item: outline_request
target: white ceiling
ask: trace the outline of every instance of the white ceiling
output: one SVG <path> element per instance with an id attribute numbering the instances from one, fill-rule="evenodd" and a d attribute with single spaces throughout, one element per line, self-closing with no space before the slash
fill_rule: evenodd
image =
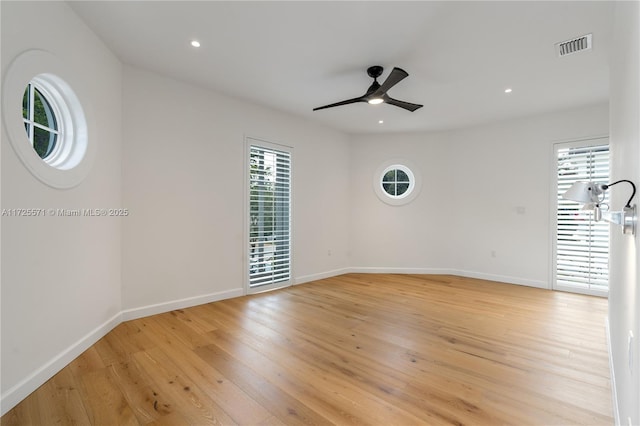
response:
<path id="1" fill-rule="evenodd" d="M 69 4 L 103 40 L 123 62 L 230 95 L 311 119 L 350 133 L 387 132 L 449 129 L 606 101 L 608 97 L 608 61 L 613 1 L 498 2 L 372 1 L 313 2 L 129 1 L 74 1 Z M 375 106 L 361 103 L 313 112 L 315 107 L 362 95 L 372 81 L 365 72 L 370 65 L 381 65 L 386 69 L 379 81 L 383 81 L 395 65 L 411 74 L 388 92 L 394 98 L 425 105 L 414 113 L 385 104 Z M 553 44 L 593 32 L 593 50 L 558 58 Z M 202 45 L 198 50 L 189 45 L 191 39 L 198 39 Z M 512 94 L 503 93 L 506 87 L 514 88 Z"/>

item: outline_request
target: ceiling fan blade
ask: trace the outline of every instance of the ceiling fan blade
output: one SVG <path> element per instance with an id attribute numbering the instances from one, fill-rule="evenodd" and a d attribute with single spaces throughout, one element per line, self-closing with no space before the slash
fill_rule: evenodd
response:
<path id="1" fill-rule="evenodd" d="M 366 102 L 366 100 L 362 95 L 361 97 L 355 98 L 350 99 L 319 107 L 313 109 L 313 111 L 334 107 L 350 104 L 360 102 Z"/>
<path id="2" fill-rule="evenodd" d="M 384 82 L 374 93 L 373 96 L 380 96 L 384 94 L 391 88 L 399 82 L 408 76 L 407 72 L 397 67 L 394 67 L 390 74 Z"/>
<path id="3" fill-rule="evenodd" d="M 422 107 L 423 107 L 423 105 L 410 103 L 408 102 L 401 101 L 391 98 L 387 96 L 386 98 L 385 96 L 384 102 L 398 107 L 403 108 L 412 112 Z"/>

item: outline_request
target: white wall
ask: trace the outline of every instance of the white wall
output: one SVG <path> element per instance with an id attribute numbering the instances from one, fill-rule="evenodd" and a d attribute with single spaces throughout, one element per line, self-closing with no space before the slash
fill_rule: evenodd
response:
<path id="1" fill-rule="evenodd" d="M 609 318 L 611 353 L 618 407 L 618 424 L 640 425 L 640 334 L 640 272 L 638 268 L 640 261 L 640 237 L 637 233 L 634 237 L 622 235 L 618 226 L 612 228 L 612 240 L 610 258 L 610 279 Z M 617 2 L 614 20 L 614 36 L 610 70 L 610 98 L 612 169 L 612 179 L 631 179 L 640 189 L 640 59 L 640 8 L 638 2 Z M 611 188 L 612 205 L 617 209 L 627 202 L 631 189 L 624 183 Z M 633 333 L 635 341 L 630 355 L 628 342 L 629 330 Z M 631 203 L 638 203 L 638 194 Z M 628 366 L 631 358 L 632 369 Z"/>
<path id="2" fill-rule="evenodd" d="M 346 136 L 309 122 L 138 69 L 127 67 L 124 74 L 124 205 L 133 212 L 123 225 L 123 303 L 129 318 L 159 311 L 183 302 L 189 304 L 242 294 L 244 267 L 245 135 L 293 147 L 294 273 L 297 283 L 340 271 L 348 265 L 347 249 L 349 200 L 348 195 L 348 149 Z"/>
<path id="3" fill-rule="evenodd" d="M 71 356 L 118 322 L 123 309 L 127 318 L 240 294 L 244 276 L 244 136 L 251 136 L 294 147 L 294 273 L 297 283 L 353 269 L 369 271 L 447 272 L 547 287 L 550 274 L 550 184 L 553 142 L 608 134 L 607 104 L 437 134 L 361 135 L 350 137 L 303 120 L 138 69 L 124 68 L 63 2 L 2 2 L 2 71 L 21 50 L 37 47 L 52 51 L 79 71 L 75 75 L 89 90 L 99 146 L 93 170 L 85 182 L 71 190 L 53 190 L 33 178 L 18 161 L 2 128 L 2 208 L 47 207 L 59 208 L 124 207 L 132 212 L 126 220 L 87 218 L 2 218 L 2 352 L 2 413 L 54 373 Z M 616 37 L 626 42 L 618 44 L 612 68 L 611 128 L 615 174 L 639 180 L 637 84 L 638 66 L 637 3 L 618 7 Z M 621 415 L 638 421 L 638 373 L 626 374 L 626 335 L 630 328 L 638 338 L 638 239 L 614 237 L 612 264 L 611 335 Z M 417 165 L 424 182 L 420 196 L 406 207 L 392 207 L 378 200 L 372 188 L 374 171 L 388 158 L 405 158 Z M 23 31 L 27 20 L 32 31 Z"/>
<path id="4" fill-rule="evenodd" d="M 368 135 L 354 136 L 351 146 L 352 170 L 351 191 L 352 205 L 350 247 L 353 267 L 365 271 L 445 272 L 543 287 L 549 287 L 551 254 L 550 201 L 549 195 L 552 172 L 552 146 L 554 142 L 606 135 L 608 131 L 608 106 L 604 104 L 436 134 Z M 381 163 L 392 157 L 406 158 L 415 164 L 423 178 L 423 186 L 419 197 L 409 204 L 401 207 L 389 206 L 379 200 L 372 189 L 374 173 Z"/>
<path id="5" fill-rule="evenodd" d="M 602 105 L 552 113 L 453 132 L 451 144 L 454 155 L 450 160 L 453 172 L 455 204 L 458 225 L 455 229 L 457 269 L 467 275 L 550 288 L 552 235 L 551 224 L 551 183 L 555 165 L 553 160 L 552 147 L 554 142 L 584 139 L 608 134 L 608 105 Z"/>
<path id="6" fill-rule="evenodd" d="M 340 273 L 348 266 L 348 137 L 307 121 L 129 67 L 123 75 L 122 65 L 63 2 L 2 2 L 2 69 L 4 73 L 13 58 L 28 48 L 50 50 L 74 71 L 66 82 L 86 86 L 95 129 L 90 129 L 91 141 L 99 144 L 93 169 L 84 183 L 70 190 L 54 190 L 32 177 L 13 152 L 3 125 L 2 138 L 2 208 L 128 208 L 131 215 L 124 220 L 86 217 L 2 218 L 2 414 L 9 409 L 123 319 L 242 294 L 244 263 L 244 136 L 261 138 L 294 147 L 294 281 L 299 283 Z M 23 22 L 30 22 L 34 30 L 25 33 Z"/>
<path id="7" fill-rule="evenodd" d="M 1 312 L 2 360 L 1 373 L 2 411 L 20 400 L 81 351 L 101 334 L 91 333 L 97 328 L 109 329 L 121 310 L 121 224 L 118 219 L 87 217 L 2 217 L 2 301 Z M 2 71 L 4 75 L 11 61 L 24 50 L 34 48 L 48 50 L 66 63 L 73 72 L 64 77 L 71 86 L 84 86 L 88 98 L 82 99 L 92 111 L 95 128 L 90 129 L 90 143 L 98 144 L 94 165 L 87 179 L 76 188 L 65 190 L 53 189 L 35 179 L 22 164 L 11 147 L 3 122 L 1 147 L 2 153 L 2 209 L 29 208 L 116 208 L 121 204 L 121 64 L 63 2 L 2 2 Z"/>
<path id="8" fill-rule="evenodd" d="M 450 207 L 453 198 L 450 165 L 448 161 L 451 156 L 448 134 L 384 134 L 353 136 L 350 146 L 351 190 L 350 242 L 351 266 L 360 271 L 374 272 L 387 271 L 410 272 L 413 267 L 416 273 L 427 273 L 453 267 L 452 248 L 449 237 L 454 226 L 451 220 L 452 211 Z M 423 184 L 419 195 L 409 204 L 398 206 L 389 205 L 380 200 L 374 190 L 374 175 L 382 164 L 395 158 L 401 163 L 408 161 L 415 166 L 413 171 L 420 174 Z"/>

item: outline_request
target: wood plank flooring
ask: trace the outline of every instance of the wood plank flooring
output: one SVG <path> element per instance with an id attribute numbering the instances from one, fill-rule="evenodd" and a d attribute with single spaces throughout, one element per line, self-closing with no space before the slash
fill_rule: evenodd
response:
<path id="1" fill-rule="evenodd" d="M 449 276 L 348 274 L 273 292 L 227 300 L 122 323 L 2 418 L 2 425 L 90 424 L 95 425 L 197 425 L 220 424 L 266 425 L 328 424 L 413 425 L 424 424 L 613 425 L 609 369 L 604 322 L 607 310 L 606 299 Z"/>

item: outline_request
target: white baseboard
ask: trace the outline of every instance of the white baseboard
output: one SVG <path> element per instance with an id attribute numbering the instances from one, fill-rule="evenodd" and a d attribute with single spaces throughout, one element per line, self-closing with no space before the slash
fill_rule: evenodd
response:
<path id="1" fill-rule="evenodd" d="M 43 384 L 71 362 L 122 322 L 147 316 L 167 312 L 173 310 L 240 296 L 244 294 L 243 289 L 232 290 L 187 298 L 121 311 L 107 321 L 90 332 L 78 341 L 52 359 L 33 373 L 3 394 L 0 399 L 0 415 L 3 415 Z"/>
<path id="2" fill-rule="evenodd" d="M 2 394 L 0 401 L 0 411 L 2 416 L 34 391 L 94 344 L 122 322 L 122 314 L 118 313 L 98 327 L 97 327 L 68 348 L 62 352 L 17 384 Z"/>
<path id="3" fill-rule="evenodd" d="M 349 273 L 360 273 L 383 274 L 383 273 L 390 274 L 423 274 L 444 275 L 448 275 L 453 274 L 452 270 L 448 269 L 436 268 L 408 268 L 386 267 L 350 267 L 352 268 L 347 268 Z"/>
<path id="4" fill-rule="evenodd" d="M 462 270 L 452 270 L 451 274 L 463 277 L 480 279 L 511 284 L 521 285 L 531 287 L 546 289 L 550 289 L 549 283 L 544 281 L 534 280 L 524 278 L 491 274 Z"/>
<path id="5" fill-rule="evenodd" d="M 366 267 L 354 267 L 350 268 L 346 268 L 346 272 L 359 273 L 378 273 L 401 274 L 423 274 L 446 275 L 452 275 L 470 278 L 482 279 L 485 280 L 526 286 L 546 289 L 550 288 L 547 282 L 516 277 L 482 273 L 462 270 L 441 268 L 412 268 Z"/>
<path id="6" fill-rule="evenodd" d="M 605 325 L 607 341 L 608 356 L 609 360 L 610 372 L 611 380 L 612 402 L 612 408 L 614 416 L 614 425 L 621 425 L 616 386 L 614 366 L 612 352 L 611 340 L 609 319 L 605 316 Z"/>
<path id="7" fill-rule="evenodd" d="M 174 310 L 181 309 L 231 298 L 243 296 L 245 291 L 241 288 L 186 298 L 130 309 L 122 311 L 122 321 L 126 321 L 141 318 Z"/>
<path id="8" fill-rule="evenodd" d="M 344 274 L 351 272 L 351 268 L 343 268 L 320 273 L 307 275 L 298 277 L 294 279 L 294 285 L 302 284 L 308 282 L 324 279 Z"/>

